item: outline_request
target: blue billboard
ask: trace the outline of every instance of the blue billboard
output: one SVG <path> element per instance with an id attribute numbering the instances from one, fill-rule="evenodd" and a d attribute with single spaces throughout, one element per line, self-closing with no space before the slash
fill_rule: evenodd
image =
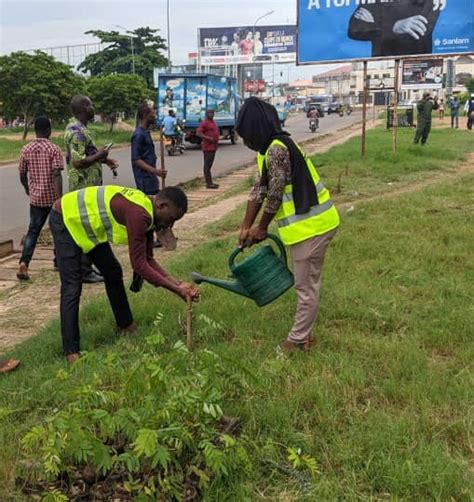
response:
<path id="1" fill-rule="evenodd" d="M 298 0 L 298 64 L 305 64 L 378 58 L 385 59 L 408 56 L 431 55 L 442 56 L 474 52 L 474 0 Z"/>

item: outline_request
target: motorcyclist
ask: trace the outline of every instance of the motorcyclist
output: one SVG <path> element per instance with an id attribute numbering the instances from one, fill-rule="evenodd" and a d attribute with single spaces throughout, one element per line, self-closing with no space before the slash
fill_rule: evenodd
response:
<path id="1" fill-rule="evenodd" d="M 165 137 L 169 137 L 173 139 L 176 135 L 176 129 L 177 121 L 176 114 L 174 109 L 169 109 L 168 114 L 168 116 L 164 118 L 162 125 L 163 135 L 164 133 Z"/>
<path id="2" fill-rule="evenodd" d="M 311 130 L 311 124 L 314 122 L 316 125 L 316 130 L 319 126 L 319 119 L 320 115 L 318 109 L 314 107 L 312 108 L 311 108 L 308 114 L 309 122 L 309 126 Z"/>

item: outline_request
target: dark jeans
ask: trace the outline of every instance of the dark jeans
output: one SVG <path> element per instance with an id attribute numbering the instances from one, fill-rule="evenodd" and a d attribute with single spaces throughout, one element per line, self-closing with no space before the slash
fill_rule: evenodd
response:
<path id="1" fill-rule="evenodd" d="M 456 128 L 460 127 L 459 126 L 459 114 L 458 114 L 453 115 L 452 113 L 451 118 L 451 128 L 457 127 Z"/>
<path id="2" fill-rule="evenodd" d="M 203 151 L 204 161 L 204 177 L 206 185 L 210 185 L 213 181 L 212 180 L 211 169 L 213 165 L 216 153 L 215 151 Z"/>
<path id="3" fill-rule="evenodd" d="M 474 123 L 474 119 L 472 118 L 472 114 L 474 111 L 469 113 L 468 112 L 467 128 L 470 130 L 472 130 L 473 124 Z"/>
<path id="4" fill-rule="evenodd" d="M 51 207 L 39 207 L 30 205 L 30 221 L 28 231 L 23 246 L 22 254 L 20 259 L 20 263 L 24 263 L 28 266 L 31 261 L 37 242 L 38 238 L 51 211 Z"/>
<path id="5" fill-rule="evenodd" d="M 50 217 L 50 224 L 56 248 L 57 258 L 61 282 L 60 313 L 64 354 L 78 353 L 80 349 L 79 305 L 82 288 L 82 251 L 73 240 L 63 221 L 62 215 L 53 210 Z M 91 251 L 87 255 L 103 275 L 107 294 L 118 328 L 125 328 L 133 323 L 133 319 L 123 281 L 122 268 L 113 253 L 108 242 L 97 246 Z"/>

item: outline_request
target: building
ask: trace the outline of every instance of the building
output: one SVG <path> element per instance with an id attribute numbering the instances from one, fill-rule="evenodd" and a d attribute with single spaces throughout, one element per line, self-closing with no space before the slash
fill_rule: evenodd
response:
<path id="1" fill-rule="evenodd" d="M 336 100 L 343 101 L 347 101 L 351 94 L 350 90 L 351 82 L 352 65 L 348 64 L 326 72 L 313 76 L 312 81 L 313 85 L 321 91 L 317 94 L 324 95 L 333 95 Z"/>
<path id="2" fill-rule="evenodd" d="M 363 62 L 355 62 L 348 65 L 343 65 L 335 69 L 313 76 L 312 81 L 313 89 L 310 94 L 327 95 L 332 95 L 336 101 L 348 102 L 354 105 L 362 103 L 364 94 L 363 67 Z M 369 92 L 369 104 L 386 105 L 390 102 L 395 84 L 395 61 L 373 61 L 368 63 L 367 73 Z M 445 88 L 435 91 L 441 98 L 445 98 L 448 94 L 466 91 L 465 84 L 469 79 L 474 77 L 474 56 L 466 55 L 455 58 L 444 58 Z M 401 101 L 410 101 L 417 100 L 420 96 L 420 91 L 411 89 L 404 90 L 402 89 L 399 96 Z M 451 83 L 448 77 L 450 73 L 454 75 Z"/>

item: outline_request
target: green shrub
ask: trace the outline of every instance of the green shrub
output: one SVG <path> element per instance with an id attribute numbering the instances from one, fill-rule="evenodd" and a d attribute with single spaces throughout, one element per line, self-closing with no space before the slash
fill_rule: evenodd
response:
<path id="1" fill-rule="evenodd" d="M 168 352 L 163 349 L 164 338 L 159 329 L 160 318 L 142 347 L 125 343 L 105 355 L 89 352 L 68 370 L 60 370 L 56 376 L 60 390 L 57 397 L 63 404 L 46 417 L 43 423 L 32 428 L 22 441 L 29 466 L 35 466 L 27 475 L 26 489 L 40 486 L 61 499 L 61 495 L 70 496 L 82 491 L 93 497 L 100 495 L 112 498 L 127 496 L 145 495 L 156 501 L 157 494 L 167 499 L 195 498 L 213 482 L 231 475 L 235 478 L 249 470 L 250 462 L 244 442 L 232 430 L 239 421 L 224 416 L 223 410 L 227 400 L 232 400 L 246 388 L 246 371 L 208 350 L 191 353 L 180 340 Z M 209 330 L 216 325 L 209 321 Z"/>

